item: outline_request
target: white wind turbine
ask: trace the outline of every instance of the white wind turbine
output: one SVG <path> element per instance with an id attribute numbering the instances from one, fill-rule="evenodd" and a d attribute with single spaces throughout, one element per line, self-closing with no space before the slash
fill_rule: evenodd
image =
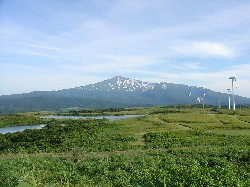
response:
<path id="1" fill-rule="evenodd" d="M 231 90 L 229 89 L 227 89 L 229 97 L 228 96 L 228 101 L 229 105 L 228 103 L 228 109 L 230 109 L 230 96 Z"/>
<path id="2" fill-rule="evenodd" d="M 191 97 L 192 93 L 190 91 L 189 96 L 189 106 L 191 106 Z"/>
<path id="3" fill-rule="evenodd" d="M 233 103 L 233 110 L 235 110 L 235 102 L 234 89 L 234 82 L 236 82 L 236 78 L 235 73 L 234 71 L 234 75 L 235 76 L 228 78 L 232 80 L 232 89 Z"/>
<path id="4" fill-rule="evenodd" d="M 199 104 L 202 102 L 202 106 L 204 109 L 204 102 L 205 92 L 203 96 L 204 97 L 198 97 L 197 100 Z"/>
<path id="5" fill-rule="evenodd" d="M 219 107 L 217 108 L 221 108 L 221 93 L 219 91 Z"/>
<path id="6" fill-rule="evenodd" d="M 200 102 L 204 99 L 202 97 L 198 97 L 197 99 L 198 103 L 202 103 Z"/>
<path id="7" fill-rule="evenodd" d="M 203 103 L 203 109 L 205 105 L 205 94 L 206 96 L 205 92 L 202 99 L 203 100 L 202 105 Z"/>

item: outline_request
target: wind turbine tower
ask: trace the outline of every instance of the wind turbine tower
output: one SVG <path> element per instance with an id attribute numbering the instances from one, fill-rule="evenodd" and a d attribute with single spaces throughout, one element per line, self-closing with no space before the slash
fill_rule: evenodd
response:
<path id="1" fill-rule="evenodd" d="M 228 98 L 228 109 L 230 109 L 230 104 L 231 106 L 230 101 L 230 96 L 231 90 L 229 89 L 227 89 L 229 97 Z"/>
<path id="2" fill-rule="evenodd" d="M 218 107 L 220 110 L 221 106 L 221 93 L 219 91 L 219 107 Z"/>
<path id="3" fill-rule="evenodd" d="M 235 100 L 234 92 L 234 88 L 233 84 L 234 86 L 234 81 L 236 81 L 236 77 L 230 77 L 229 79 L 233 80 L 232 81 L 232 89 L 233 103 L 233 110 L 235 110 Z"/>
<path id="4" fill-rule="evenodd" d="M 205 92 L 202 99 L 202 104 L 204 109 L 205 104 L 205 100 L 204 102 L 205 98 Z"/>

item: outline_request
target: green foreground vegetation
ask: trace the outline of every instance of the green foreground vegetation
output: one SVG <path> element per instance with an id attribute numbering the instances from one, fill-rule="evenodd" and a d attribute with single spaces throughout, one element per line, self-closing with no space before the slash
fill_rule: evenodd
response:
<path id="1" fill-rule="evenodd" d="M 44 113 L 23 113 L 12 115 L 0 115 L 0 126 L 6 126 L 28 124 L 46 123 L 48 125 L 42 129 L 26 130 L 22 132 L 0 134 L 0 186 L 125 186 L 250 186 L 250 109 L 231 111 L 225 109 L 199 108 L 190 108 L 182 106 L 174 107 L 162 107 L 119 109 L 70 111 L 61 113 L 57 115 L 112 115 L 135 114 L 145 114 L 145 116 L 114 121 L 103 120 L 88 120 L 84 119 L 72 120 L 68 119 L 52 120 L 39 119 Z"/>

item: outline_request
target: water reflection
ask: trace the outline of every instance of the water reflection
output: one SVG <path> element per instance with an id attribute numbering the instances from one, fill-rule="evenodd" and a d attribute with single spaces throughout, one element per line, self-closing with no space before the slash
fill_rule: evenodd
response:
<path id="1" fill-rule="evenodd" d="M 106 119 L 110 121 L 118 120 L 123 119 L 133 118 L 143 116 L 145 115 L 129 115 L 111 116 L 58 116 L 50 115 L 48 116 L 44 116 L 40 118 L 45 119 Z M 20 126 L 6 127 L 0 128 L 0 134 L 4 134 L 9 133 L 19 132 L 23 131 L 27 129 L 40 129 L 46 126 L 46 124 L 39 124 L 35 125 L 28 125 Z M 64 126 L 64 124 L 60 124 L 63 126 Z"/>
<path id="2" fill-rule="evenodd" d="M 46 124 L 40 124 L 36 125 L 30 125 L 20 126 L 6 127 L 0 128 L 0 134 L 4 134 L 9 133 L 19 132 L 23 131 L 27 129 L 40 129 L 46 126 Z"/>

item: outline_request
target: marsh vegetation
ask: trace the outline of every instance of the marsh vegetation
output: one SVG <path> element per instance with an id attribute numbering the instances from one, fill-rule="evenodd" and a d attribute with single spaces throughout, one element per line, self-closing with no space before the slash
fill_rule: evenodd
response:
<path id="1" fill-rule="evenodd" d="M 45 121 L 48 125 L 42 129 L 26 130 L 22 132 L 0 134 L 0 164 L 0 186 L 19 186 L 23 185 L 30 186 L 250 186 L 250 109 L 244 109 L 234 112 L 223 109 L 213 109 L 209 108 L 201 109 L 177 106 L 175 107 L 161 107 L 122 109 L 115 111 L 99 111 L 102 115 L 107 113 L 111 115 L 128 114 L 148 114 L 135 118 L 110 121 L 103 119 L 96 120 L 80 119 L 55 119 Z M 11 124 L 14 120 L 16 125 L 29 121 L 40 123 L 40 113 L 23 113 L 17 115 L 0 116 L 2 126 Z M 75 111 L 80 115 L 89 115 L 88 111 Z M 92 114 L 99 115 L 97 111 L 92 110 Z M 63 114 L 68 115 L 74 113 L 69 111 Z"/>

